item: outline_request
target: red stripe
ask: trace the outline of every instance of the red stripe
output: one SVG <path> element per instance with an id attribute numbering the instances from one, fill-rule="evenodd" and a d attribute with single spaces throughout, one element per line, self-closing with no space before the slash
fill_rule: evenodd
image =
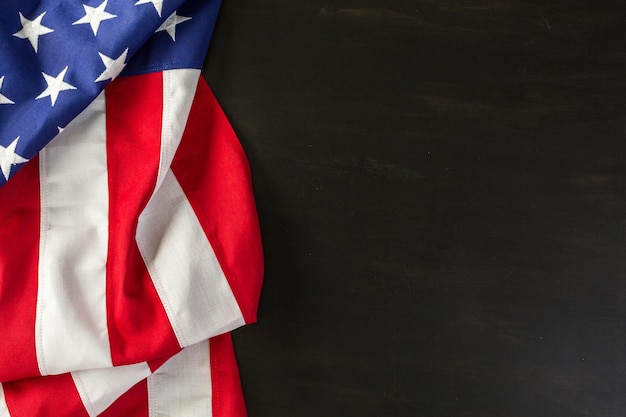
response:
<path id="1" fill-rule="evenodd" d="M 243 417 L 247 416 L 245 404 L 240 381 L 238 367 L 236 361 L 230 332 L 210 339 L 210 359 L 212 386 L 212 397 L 213 417 Z"/>
<path id="2" fill-rule="evenodd" d="M 119 78 L 105 89 L 106 106 L 107 158 L 109 178 L 109 241 L 107 267 L 107 317 L 113 364 L 119 365 L 172 355 L 181 349 L 135 242 L 138 216 L 146 205 L 154 189 L 159 165 L 163 100 L 162 73 L 158 72 L 139 76 Z"/>
<path id="3" fill-rule="evenodd" d="M 99 415 L 99 417 L 149 417 L 148 395 L 147 380 L 143 379 L 115 401 L 112 405 Z"/>
<path id="4" fill-rule="evenodd" d="M 50 416 L 61 417 L 89 417 L 70 374 L 59 375 L 14 381 L 3 384 L 7 406 L 12 417 L 46 417 Z"/>
<path id="5" fill-rule="evenodd" d="M 247 324 L 255 321 L 263 273 L 263 255 L 257 215 L 252 191 L 249 165 L 240 143 L 206 82 L 201 76 L 182 141 L 173 161 L 172 169 L 196 214 L 224 272 Z"/>
<path id="6" fill-rule="evenodd" d="M 0 237 L 0 283 L 0 334 L 2 338 L 0 345 L 0 381 L 4 381 L 40 375 L 37 363 L 35 339 L 35 326 L 37 295 L 40 217 L 39 175 L 38 158 L 34 158 L 4 186 L 0 190 Z"/>
<path id="7" fill-rule="evenodd" d="M 148 361 L 147 363 L 152 373 L 156 372 L 162 365 L 170 359 L 170 357 L 165 357 L 167 358 L 161 358 Z"/>

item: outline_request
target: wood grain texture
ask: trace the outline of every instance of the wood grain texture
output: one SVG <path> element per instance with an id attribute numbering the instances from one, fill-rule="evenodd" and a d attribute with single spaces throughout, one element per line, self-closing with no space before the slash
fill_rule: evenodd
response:
<path id="1" fill-rule="evenodd" d="M 250 417 L 383 416 L 623 416 L 626 412 L 626 13 L 623 1 L 604 2 L 345 0 L 331 1 L 225 0 L 204 72 L 239 135 L 251 161 L 265 245 L 267 269 L 258 324 L 234 333 Z"/>

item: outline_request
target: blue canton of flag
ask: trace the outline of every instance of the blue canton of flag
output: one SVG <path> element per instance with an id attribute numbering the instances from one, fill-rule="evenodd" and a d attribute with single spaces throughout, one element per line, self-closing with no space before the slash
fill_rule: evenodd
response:
<path id="1" fill-rule="evenodd" d="M 0 23 L 0 184 L 4 184 L 25 163 L 33 157 L 100 94 L 107 84 L 119 75 L 131 75 L 177 68 L 201 68 L 220 5 L 220 0 L 64 0 L 8 0 L 3 2 Z"/>

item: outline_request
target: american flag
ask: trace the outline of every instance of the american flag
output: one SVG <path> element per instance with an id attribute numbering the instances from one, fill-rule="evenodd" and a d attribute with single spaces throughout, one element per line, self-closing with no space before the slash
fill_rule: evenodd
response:
<path id="1" fill-rule="evenodd" d="M 245 413 L 229 331 L 255 320 L 264 266 L 261 242 L 247 159 L 221 108 L 199 73 L 221 3 L 213 0 L 7 0 L 0 18 L 0 244 L 0 416 L 186 416 L 240 417 Z"/>

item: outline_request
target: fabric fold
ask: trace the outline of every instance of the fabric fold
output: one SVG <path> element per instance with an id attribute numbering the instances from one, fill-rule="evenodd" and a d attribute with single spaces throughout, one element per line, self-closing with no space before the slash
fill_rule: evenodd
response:
<path id="1" fill-rule="evenodd" d="M 63 70 L 43 92 L 36 96 L 31 92 L 14 93 L 13 75 L 5 59 L 0 64 L 0 165 L 5 183 L 0 189 L 0 311 L 3 342 L 0 346 L 0 416 L 200 416 L 241 417 L 245 412 L 230 331 L 255 321 L 263 276 L 263 253 L 249 165 L 241 145 L 200 71 L 220 1 L 207 0 L 104 0 L 82 5 L 70 1 L 53 2 L 45 0 L 9 4 L 11 13 L 3 14 L 0 35 L 11 39 L 0 46 L 19 68 L 24 57 L 35 54 L 39 66 L 54 65 L 54 60 L 86 60 L 80 81 L 76 71 Z M 70 96 L 91 77 L 88 100 Z M 116 55 L 102 52 L 103 45 L 123 38 Z M 76 36 L 52 46 L 53 35 Z M 25 123 L 22 117 L 33 117 L 33 112 L 42 114 L 32 123 Z M 110 21 L 119 20 L 118 33 L 111 33 Z M 145 21 L 132 13 L 156 15 Z"/>

